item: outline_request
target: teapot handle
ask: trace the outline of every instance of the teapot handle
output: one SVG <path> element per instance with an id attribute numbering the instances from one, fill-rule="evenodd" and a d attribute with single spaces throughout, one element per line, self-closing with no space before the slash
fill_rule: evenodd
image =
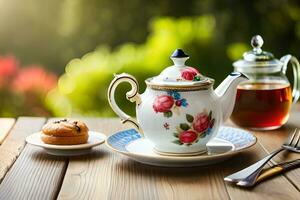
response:
<path id="1" fill-rule="evenodd" d="M 134 102 L 136 102 L 136 105 L 139 105 L 141 102 L 140 96 L 138 92 L 139 86 L 137 80 L 132 76 L 128 74 L 124 73 L 120 74 L 114 75 L 115 77 L 110 84 L 108 91 L 108 100 L 111 107 L 116 114 L 120 117 L 121 121 L 123 124 L 129 122 L 133 124 L 139 132 L 140 133 L 142 134 L 142 130 L 141 130 L 140 126 L 135 119 L 123 112 L 117 104 L 115 100 L 115 91 L 118 85 L 123 82 L 127 82 L 132 86 L 131 90 L 126 93 L 126 97 L 129 101 Z"/>
<path id="2" fill-rule="evenodd" d="M 293 99 L 293 103 L 296 103 L 298 100 L 300 96 L 300 67 L 299 62 L 296 57 L 295 57 L 291 55 L 285 55 L 287 56 L 283 56 L 280 60 L 281 61 L 284 63 L 282 70 L 283 74 L 286 74 L 287 69 L 289 62 L 290 62 L 293 68 L 293 76 L 294 78 L 293 83 L 294 81 L 293 86 L 292 95 Z"/>

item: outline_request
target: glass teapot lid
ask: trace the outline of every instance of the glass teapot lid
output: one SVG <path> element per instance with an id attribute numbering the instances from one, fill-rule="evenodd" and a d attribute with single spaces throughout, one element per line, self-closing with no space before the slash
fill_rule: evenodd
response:
<path id="1" fill-rule="evenodd" d="M 189 54 L 188 56 L 182 49 L 176 49 L 170 57 L 174 64 L 174 65 L 170 66 L 166 68 L 157 76 L 147 79 L 146 82 L 147 85 L 154 89 L 172 89 L 189 90 L 206 89 L 211 86 L 214 81 L 211 79 L 200 74 L 198 70 L 192 67 L 184 65 L 189 58 Z"/>
<path id="2" fill-rule="evenodd" d="M 253 36 L 251 40 L 251 44 L 253 48 L 253 50 L 244 53 L 243 55 L 243 59 L 237 61 L 233 63 L 233 67 L 234 66 L 236 71 L 247 73 L 256 72 L 265 73 L 280 71 L 283 64 L 282 62 L 275 58 L 274 57 L 272 53 L 265 51 L 262 50 L 262 46 L 264 42 L 261 36 L 259 35 L 255 35 L 257 36 Z"/>

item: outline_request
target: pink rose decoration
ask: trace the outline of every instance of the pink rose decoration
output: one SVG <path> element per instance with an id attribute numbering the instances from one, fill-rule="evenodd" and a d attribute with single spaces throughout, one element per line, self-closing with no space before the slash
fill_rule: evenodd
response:
<path id="1" fill-rule="evenodd" d="M 196 132 L 195 132 L 191 130 L 187 130 L 189 131 L 184 131 L 179 134 L 179 140 L 181 143 L 185 143 L 189 144 L 194 142 L 197 138 L 198 137 Z"/>
<path id="2" fill-rule="evenodd" d="M 172 96 L 168 95 L 161 95 L 157 97 L 154 102 L 153 107 L 154 111 L 157 112 L 164 112 L 162 113 L 166 112 L 170 111 L 170 110 L 174 104 L 174 100 Z"/>
<path id="3" fill-rule="evenodd" d="M 199 71 L 196 69 L 192 67 L 186 67 L 181 73 L 182 78 L 184 78 L 186 80 L 193 80 L 196 75 L 199 74 Z"/>
<path id="4" fill-rule="evenodd" d="M 210 122 L 209 117 L 206 113 L 202 112 L 197 115 L 196 116 L 194 120 L 192 125 L 194 130 L 195 130 L 200 133 L 203 132 L 209 128 Z"/>

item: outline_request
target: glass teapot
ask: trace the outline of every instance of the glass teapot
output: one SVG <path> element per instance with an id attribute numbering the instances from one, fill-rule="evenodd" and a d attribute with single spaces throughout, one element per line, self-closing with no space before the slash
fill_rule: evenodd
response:
<path id="1" fill-rule="evenodd" d="M 292 102 L 296 102 L 299 98 L 299 80 L 300 76 L 299 71 L 299 63 L 297 59 L 290 55 L 285 55 L 279 60 L 274 58 L 273 54 L 262 50 L 263 40 L 261 36 L 257 35 L 252 38 L 251 43 L 253 50 L 248 52 L 245 52 L 242 59 L 232 63 L 236 71 L 244 73 L 250 80 L 238 85 L 235 106 L 231 118 L 234 123 L 238 125 L 253 129 L 262 130 L 270 130 L 278 128 L 287 122 Z M 293 73 L 294 77 L 292 90 L 289 80 L 286 76 L 287 67 L 290 62 L 293 69 Z"/>

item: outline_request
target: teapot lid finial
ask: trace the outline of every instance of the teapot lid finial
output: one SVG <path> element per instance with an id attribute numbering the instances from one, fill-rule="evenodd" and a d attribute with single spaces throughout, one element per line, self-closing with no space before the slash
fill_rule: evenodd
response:
<path id="1" fill-rule="evenodd" d="M 282 62 L 274 58 L 273 54 L 269 52 L 265 51 L 262 50 L 262 45 L 263 47 L 264 42 L 263 38 L 259 35 L 256 35 L 252 37 L 251 41 L 251 45 L 253 49 L 243 54 L 243 59 L 241 59 L 233 63 L 233 67 L 234 66 L 236 71 L 247 73 L 251 73 L 258 72 L 263 73 L 273 71 L 280 71 L 282 63 Z"/>
<path id="2" fill-rule="evenodd" d="M 172 53 L 171 58 L 180 58 L 189 57 L 189 55 L 185 53 L 182 49 L 177 49 Z"/>
<path id="3" fill-rule="evenodd" d="M 189 59 L 189 55 L 185 53 L 182 49 L 176 49 L 172 54 L 170 57 L 172 60 L 175 66 L 179 66 L 184 67 L 185 65 L 186 60 Z"/>
<path id="4" fill-rule="evenodd" d="M 254 51 L 258 53 L 262 53 L 262 49 L 261 48 L 264 42 L 262 37 L 260 35 L 256 35 L 252 37 L 251 42 L 251 46 L 252 46 Z"/>
<path id="5" fill-rule="evenodd" d="M 174 65 L 167 67 L 157 76 L 150 78 L 146 80 L 146 84 L 157 88 L 163 88 L 182 89 L 188 90 L 198 88 L 207 88 L 211 86 L 213 82 L 213 80 L 209 78 L 202 75 L 196 68 L 185 65 L 186 60 L 189 59 L 189 55 L 185 53 L 182 49 L 176 49 L 171 55 L 170 57 L 174 63 Z"/>
<path id="6" fill-rule="evenodd" d="M 265 51 L 264 52 L 261 48 L 264 42 L 262 37 L 260 35 L 256 35 L 252 37 L 251 41 L 251 45 L 253 48 L 253 50 L 248 52 L 245 52 L 243 56 L 244 58 L 244 60 L 249 61 L 257 62 L 258 61 L 269 61 L 274 59 L 274 57 L 272 53 Z"/>

